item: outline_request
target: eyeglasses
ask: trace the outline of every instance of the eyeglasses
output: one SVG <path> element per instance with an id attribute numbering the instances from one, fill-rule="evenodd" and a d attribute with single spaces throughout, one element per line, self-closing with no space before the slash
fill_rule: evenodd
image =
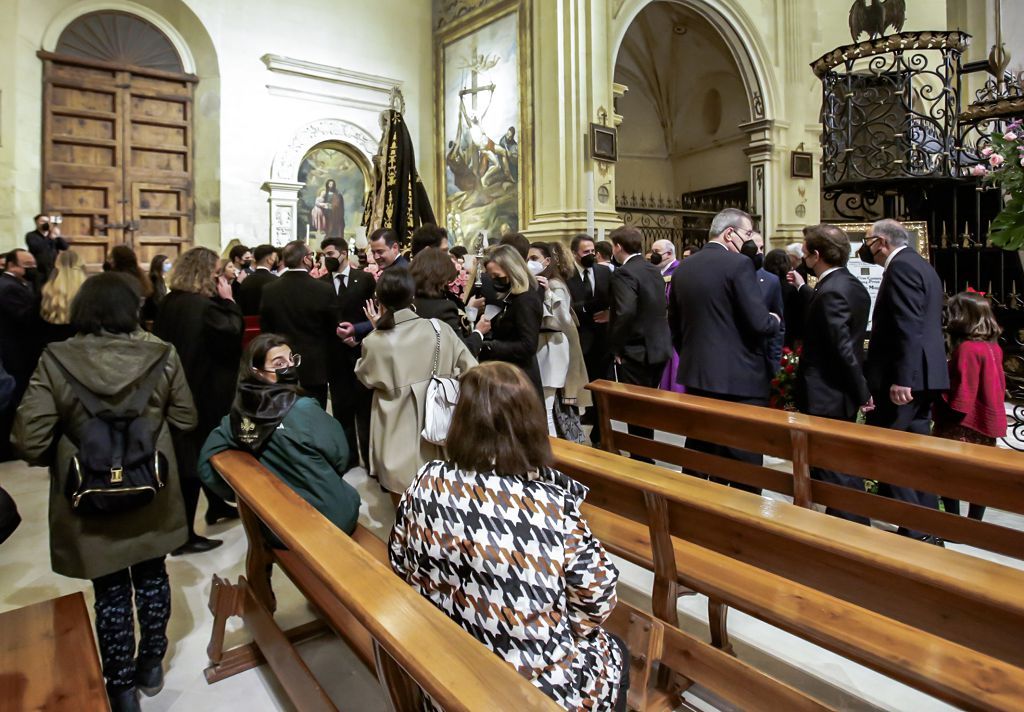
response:
<path id="1" fill-rule="evenodd" d="M 267 373 L 275 372 L 278 370 L 292 366 L 297 367 L 301 365 L 302 357 L 300 353 L 292 353 L 290 359 L 282 357 L 271 362 L 272 369 L 257 368 L 257 370 Z"/>

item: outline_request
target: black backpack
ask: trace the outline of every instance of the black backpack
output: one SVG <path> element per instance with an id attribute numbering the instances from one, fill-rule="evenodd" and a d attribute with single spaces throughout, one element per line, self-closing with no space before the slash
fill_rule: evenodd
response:
<path id="1" fill-rule="evenodd" d="M 159 424 L 141 415 L 164 370 L 170 351 L 168 350 L 160 360 L 148 373 L 120 412 L 114 412 L 71 375 L 63 365 L 57 362 L 73 392 L 89 415 L 77 443 L 78 451 L 70 463 L 65 493 L 75 511 L 81 514 L 113 514 L 141 507 L 152 501 L 158 490 L 164 487 L 168 467 L 166 457 L 155 448 Z"/>

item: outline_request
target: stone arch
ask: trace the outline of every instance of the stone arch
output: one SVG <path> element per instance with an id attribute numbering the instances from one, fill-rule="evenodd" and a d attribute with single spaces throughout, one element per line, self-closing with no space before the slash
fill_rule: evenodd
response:
<path id="1" fill-rule="evenodd" d="M 719 34 L 728 48 L 737 67 L 748 98 L 750 109 L 750 121 L 739 126 L 748 136 L 748 144 L 744 150 L 749 162 L 750 210 L 760 216 L 760 228 L 764 234 L 773 234 L 775 226 L 775 217 L 772 213 L 774 173 L 781 169 L 772 161 L 774 118 L 780 108 L 780 97 L 768 52 L 755 25 L 742 7 L 743 0 L 665 0 L 684 7 L 702 16 Z M 640 13 L 655 0 L 623 0 L 613 19 L 610 30 L 611 45 L 609 76 L 614 76 L 620 51 L 627 32 Z"/>
<path id="2" fill-rule="evenodd" d="M 275 245 L 282 245 L 296 239 L 298 194 L 303 185 L 297 181 L 299 167 L 306 155 L 316 147 L 326 144 L 340 144 L 354 148 L 352 153 L 367 176 L 371 176 L 372 160 L 378 149 L 380 140 L 359 125 L 345 120 L 333 118 L 323 118 L 307 124 L 296 131 L 282 149 L 276 154 L 272 164 L 270 178 L 262 187 L 269 193 L 270 219 L 270 242 Z"/>
<path id="3" fill-rule="evenodd" d="M 684 6 L 700 14 L 718 31 L 729 48 L 737 65 L 751 104 L 751 121 L 775 117 L 778 104 L 778 91 L 773 79 L 773 74 L 767 69 L 771 66 L 766 49 L 763 45 L 753 23 L 743 10 L 740 0 L 667 0 L 676 4 Z M 612 47 L 610 71 L 613 75 L 619 52 L 627 31 L 641 11 L 655 0 L 625 0 L 612 24 Z"/>

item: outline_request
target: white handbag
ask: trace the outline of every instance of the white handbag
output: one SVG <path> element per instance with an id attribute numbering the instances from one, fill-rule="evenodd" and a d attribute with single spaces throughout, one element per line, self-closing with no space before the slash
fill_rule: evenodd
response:
<path id="1" fill-rule="evenodd" d="M 451 377 L 439 377 L 438 372 L 441 341 L 441 330 L 437 319 L 429 319 L 436 333 L 436 341 L 431 382 L 427 386 L 424 425 L 420 436 L 429 443 L 442 446 L 446 444 L 449 429 L 459 395 L 459 379 Z"/>

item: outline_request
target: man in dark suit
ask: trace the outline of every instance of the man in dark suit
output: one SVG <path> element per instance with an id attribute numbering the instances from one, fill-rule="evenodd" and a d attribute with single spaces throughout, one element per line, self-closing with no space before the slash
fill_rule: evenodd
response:
<path id="1" fill-rule="evenodd" d="M 54 268 L 56 258 L 60 252 L 69 249 L 68 242 L 60 236 L 58 226 L 50 224 L 50 219 L 48 215 L 39 214 L 34 217 L 36 229 L 25 234 L 26 247 L 35 260 L 39 275 L 39 284 L 44 283 Z"/>
<path id="2" fill-rule="evenodd" d="M 667 324 L 664 279 L 659 269 L 643 257 L 643 236 L 637 228 L 621 227 L 612 232 L 613 256 L 620 266 L 611 275 L 611 316 L 607 340 L 609 352 L 613 359 L 618 381 L 657 389 L 666 364 L 672 355 L 670 331 Z M 654 429 L 628 425 L 629 434 L 649 439 L 653 438 Z M 653 463 L 653 460 L 631 454 L 631 458 Z"/>
<path id="3" fill-rule="evenodd" d="M 336 326 L 336 295 L 330 285 L 312 277 L 309 273 L 314 267 L 312 251 L 303 241 L 294 241 L 285 246 L 281 256 L 286 270 L 279 278 L 264 287 L 261 308 L 261 330 L 265 333 L 277 333 L 287 338 L 294 351 L 303 357 L 298 369 L 301 386 L 317 399 L 322 406 L 326 406 L 328 391 L 328 361 Z"/>
<path id="4" fill-rule="evenodd" d="M 780 327 L 780 316 L 768 311 L 761 297 L 753 262 L 738 252 L 754 233 L 752 218 L 744 211 L 729 208 L 722 211 L 713 219 L 707 244 L 698 252 L 683 260 L 673 275 L 669 308 L 669 323 L 675 348 L 680 355 L 678 381 L 690 394 L 734 402 L 765 406 L 768 402 L 770 379 L 766 372 L 766 344 Z M 686 448 L 759 465 L 763 462 L 761 454 L 698 440 L 687 437 Z M 718 482 L 756 493 L 761 491 L 757 488 L 714 478 Z"/>
<path id="5" fill-rule="evenodd" d="M 863 371 L 864 343 L 871 303 L 867 288 L 845 268 L 850 254 L 850 239 L 839 227 L 824 224 L 804 228 L 803 260 L 808 270 L 818 277 L 814 289 L 805 285 L 801 274 L 795 270 L 788 273 L 807 301 L 803 347 L 796 380 L 796 398 L 799 409 L 806 414 L 854 422 L 860 409 L 870 412 L 874 407 Z M 864 492 L 863 478 L 812 466 L 811 475 L 815 479 Z M 828 514 L 864 524 L 871 523 L 866 517 L 828 508 Z"/>
<path id="6" fill-rule="evenodd" d="M 15 413 L 38 361 L 42 348 L 42 323 L 39 314 L 40 300 L 35 278 L 37 269 L 35 257 L 28 251 L 16 248 L 4 256 L 4 271 L 0 275 L 0 363 L 5 371 L 14 378 L 15 386 L 9 403 L 0 413 L 0 461 L 13 459 L 10 438 Z"/>
<path id="7" fill-rule="evenodd" d="M 401 245 L 395 232 L 386 228 L 381 228 L 374 231 L 369 238 L 369 248 L 375 263 L 379 271 L 395 268 L 410 268 L 411 264 L 409 260 L 401 254 Z M 373 330 L 373 325 L 362 312 L 357 321 L 344 321 L 338 325 L 337 334 L 346 344 L 354 348 L 367 335 Z"/>
<path id="8" fill-rule="evenodd" d="M 256 247 L 253 251 L 253 255 L 255 262 L 255 271 L 241 282 L 238 292 L 237 302 L 244 316 L 259 316 L 260 308 L 263 287 L 277 278 L 273 271 L 275 269 L 278 258 L 277 250 L 273 245 L 265 244 Z"/>
<path id="9" fill-rule="evenodd" d="M 372 391 L 361 384 L 354 374 L 355 365 L 361 354 L 361 348 L 347 345 L 340 339 L 334 338 L 330 346 L 328 374 L 332 412 L 345 431 L 351 453 L 360 452 L 364 462 L 368 463 L 370 413 L 372 404 Z M 326 260 L 337 260 L 337 268 L 320 278 L 331 286 L 336 296 L 336 323 L 358 323 L 366 320 L 363 309 L 367 300 L 373 299 L 376 283 L 372 275 L 350 266 L 348 246 L 342 238 L 327 238 L 322 241 L 321 247 Z"/>
<path id="10" fill-rule="evenodd" d="M 885 271 L 875 304 L 865 374 L 876 407 L 867 417 L 867 424 L 926 435 L 930 433 L 930 414 L 932 403 L 938 393 L 950 387 L 942 326 L 944 294 L 940 279 L 929 263 L 909 246 L 910 233 L 896 220 L 881 220 L 873 224 L 859 252 L 862 259 L 884 266 Z M 937 496 L 910 488 L 885 484 L 880 490 L 896 499 L 934 509 L 938 508 Z M 935 540 L 926 534 L 901 528 L 900 533 L 920 539 Z"/>
<path id="11" fill-rule="evenodd" d="M 588 377 L 591 381 L 609 377 L 610 363 L 607 341 L 612 270 L 597 266 L 595 241 L 588 235 L 580 234 L 572 239 L 570 247 L 574 261 L 575 270 L 568 283 L 573 310 L 579 322 L 578 333 Z M 590 435 L 591 442 L 597 444 L 600 439 L 596 404 L 589 408 L 584 417 L 584 422 L 594 426 Z"/>

